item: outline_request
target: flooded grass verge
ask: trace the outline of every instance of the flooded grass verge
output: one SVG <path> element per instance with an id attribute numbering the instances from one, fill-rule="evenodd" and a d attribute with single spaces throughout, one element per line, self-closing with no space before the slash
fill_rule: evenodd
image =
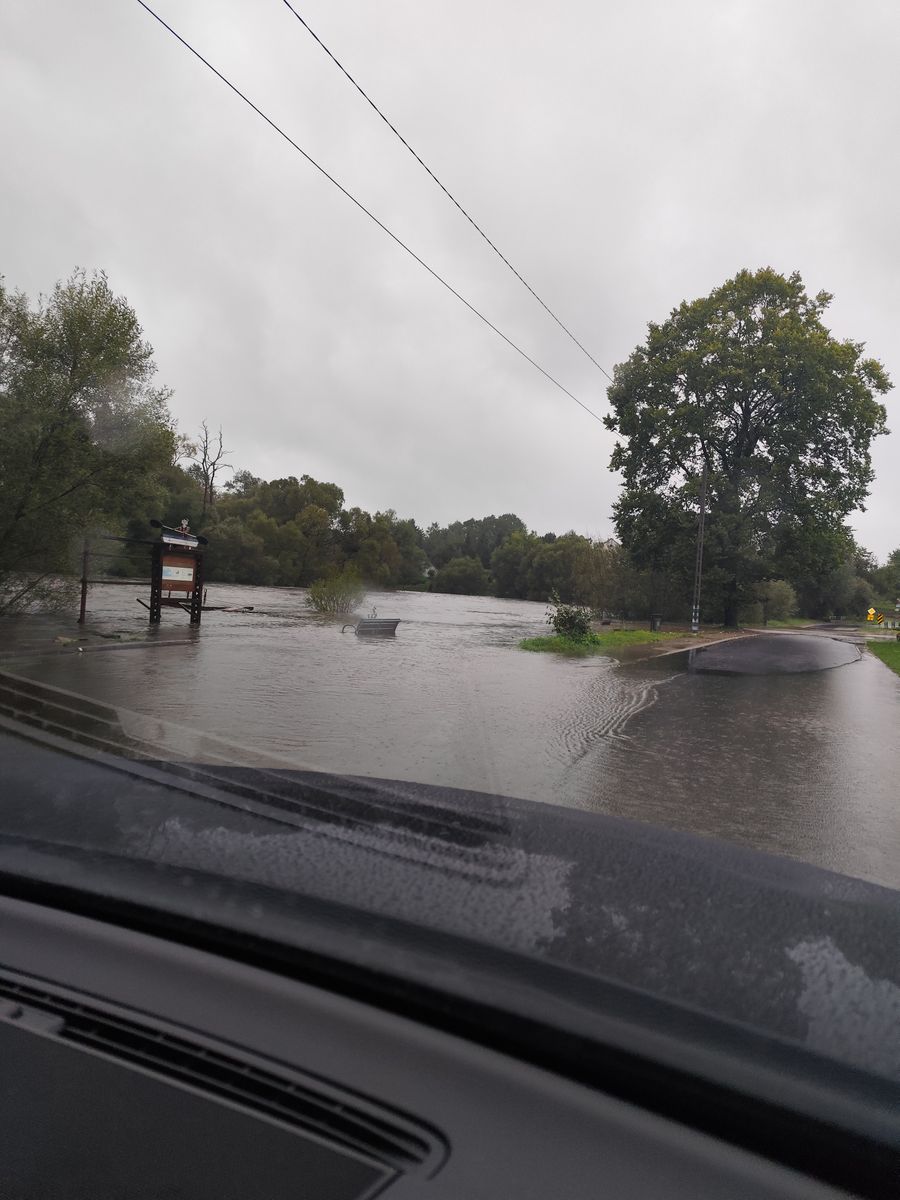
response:
<path id="1" fill-rule="evenodd" d="M 581 638 L 572 638 L 559 636 L 550 636 L 527 638 L 519 642 L 519 648 L 534 652 L 548 652 L 574 656 L 583 656 L 605 652 L 630 646 L 661 642 L 681 638 L 683 634 L 668 632 L 653 632 L 646 630 L 614 630 L 603 633 L 590 633 Z"/>

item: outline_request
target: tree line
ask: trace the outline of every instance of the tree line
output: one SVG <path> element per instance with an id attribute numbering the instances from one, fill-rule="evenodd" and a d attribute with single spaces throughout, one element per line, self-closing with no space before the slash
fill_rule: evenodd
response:
<path id="1" fill-rule="evenodd" d="M 900 548 L 882 566 L 855 540 L 845 520 L 863 501 L 871 481 L 870 442 L 884 431 L 884 408 L 875 398 L 891 386 L 880 364 L 864 356 L 862 345 L 834 340 L 820 320 L 831 297 L 807 297 L 800 280 L 767 270 L 741 273 L 703 300 L 679 306 L 615 372 L 606 424 L 618 436 L 611 463 L 624 479 L 614 510 L 616 539 L 594 540 L 575 533 L 537 533 L 511 512 L 423 527 L 391 510 L 373 513 L 346 505 L 342 487 L 304 474 L 266 481 L 233 466 L 221 432 L 204 423 L 194 439 L 178 433 L 169 410 L 169 393 L 155 384 L 152 351 L 128 302 L 113 293 L 104 274 L 77 272 L 36 303 L 0 287 L 0 612 L 64 602 L 85 535 L 107 532 L 139 540 L 151 538 L 150 516 L 175 526 L 187 516 L 194 531 L 208 536 L 207 575 L 211 581 L 302 587 L 350 568 L 366 585 L 546 601 L 552 595 L 601 613 L 639 618 L 657 612 L 672 621 L 689 618 L 700 506 L 706 508 L 702 619 L 726 623 L 789 616 L 861 615 L 869 605 L 892 607 L 900 592 Z M 146 574 L 146 548 L 124 546 L 104 569 L 120 576 Z"/>
<path id="2" fill-rule="evenodd" d="M 351 567 L 368 586 L 545 601 L 554 593 L 565 603 L 582 604 L 601 614 L 642 618 L 658 612 L 670 621 L 689 618 L 691 580 L 683 573 L 654 565 L 641 565 L 618 540 L 589 538 L 572 531 L 561 534 L 532 532 L 516 514 L 493 515 L 424 528 L 390 510 L 371 514 L 357 507 L 346 508 L 341 487 L 306 475 L 266 481 L 239 470 L 203 510 L 204 482 L 196 465 L 170 467 L 166 473 L 168 489 L 162 500 L 163 520 L 173 525 L 197 512 L 204 514 L 191 527 L 208 537 L 207 578 L 253 585 L 302 587 Z M 871 604 L 892 607 L 900 592 L 900 548 L 881 567 L 844 527 L 835 541 L 833 554 L 819 574 L 781 559 L 778 572 L 743 589 L 739 617 L 745 622 L 784 618 L 801 613 L 812 618 L 863 614 Z M 128 525 L 130 536 L 145 537 L 152 533 L 143 518 L 135 517 Z M 116 569 L 123 573 L 139 568 L 140 552 L 122 558 Z M 704 609 L 715 620 L 714 598 Z M 710 589 L 717 586 L 712 564 Z"/>

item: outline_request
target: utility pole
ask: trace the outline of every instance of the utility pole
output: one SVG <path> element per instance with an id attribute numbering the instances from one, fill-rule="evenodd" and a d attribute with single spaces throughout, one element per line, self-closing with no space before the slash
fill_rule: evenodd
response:
<path id="1" fill-rule="evenodd" d="M 704 537 L 706 500 L 707 482 L 707 465 L 704 463 L 701 481 L 699 503 L 699 515 L 695 567 L 695 573 L 693 595 L 691 628 L 694 635 L 700 632 L 700 602 Z"/>

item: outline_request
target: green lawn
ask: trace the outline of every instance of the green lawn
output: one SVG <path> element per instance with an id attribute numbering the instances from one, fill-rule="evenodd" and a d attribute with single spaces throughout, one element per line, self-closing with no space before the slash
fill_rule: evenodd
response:
<path id="1" fill-rule="evenodd" d="M 675 638 L 683 638 L 685 633 L 661 632 L 652 632 L 648 630 L 611 630 L 603 633 L 592 633 L 581 639 L 574 639 L 557 636 L 534 637 L 522 640 L 519 644 L 520 648 L 530 651 L 549 652 L 578 656 L 583 656 L 638 644 L 653 643 Z"/>
<path id="2" fill-rule="evenodd" d="M 869 650 L 895 672 L 900 675 L 900 642 L 878 642 L 868 641 L 867 645 Z"/>

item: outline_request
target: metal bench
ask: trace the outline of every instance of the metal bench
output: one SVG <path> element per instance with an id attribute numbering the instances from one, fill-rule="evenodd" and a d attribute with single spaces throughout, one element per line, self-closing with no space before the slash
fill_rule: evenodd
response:
<path id="1" fill-rule="evenodd" d="M 400 619 L 368 618 L 361 618 L 354 624 L 345 624 L 342 629 L 342 633 L 348 628 L 353 628 L 357 636 L 393 637 L 396 633 L 396 629 Z"/>

